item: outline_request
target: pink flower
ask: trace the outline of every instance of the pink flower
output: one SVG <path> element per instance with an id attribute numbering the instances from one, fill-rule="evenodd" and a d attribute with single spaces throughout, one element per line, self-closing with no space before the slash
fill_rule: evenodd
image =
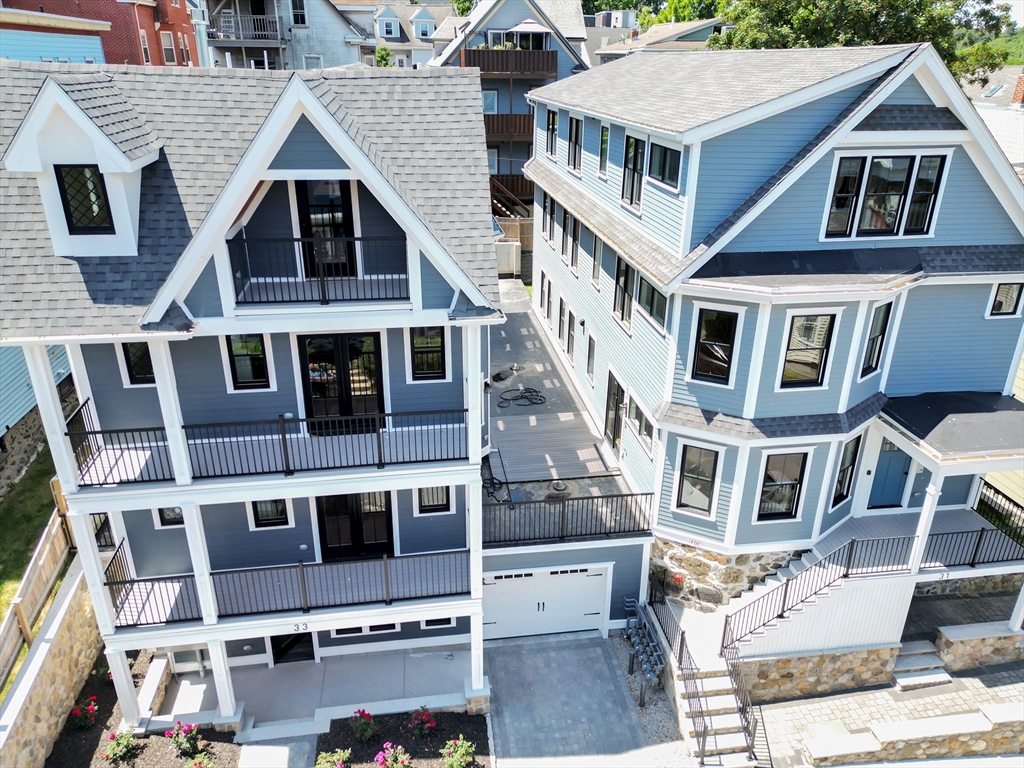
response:
<path id="1" fill-rule="evenodd" d="M 97 700 L 97 696 L 95 695 L 90 695 L 87 700 L 90 701 L 95 701 Z"/>
<path id="2" fill-rule="evenodd" d="M 167 731 L 165 731 L 165 737 L 170 737 L 173 735 L 173 731 L 169 730 Z"/>
<path id="3" fill-rule="evenodd" d="M 116 736 L 115 733 L 111 732 L 109 735 L 109 740 L 115 740 Z"/>
<path id="4" fill-rule="evenodd" d="M 675 574 L 674 579 L 676 583 L 680 583 L 683 579 L 682 575 L 680 574 Z"/>
<path id="5" fill-rule="evenodd" d="M 177 720 L 176 725 L 181 726 L 182 724 L 182 722 Z"/>
<path id="6" fill-rule="evenodd" d="M 76 708 L 71 711 L 72 716 L 81 716 L 81 710 L 77 708 Z"/>
<path id="7" fill-rule="evenodd" d="M 104 754 L 104 759 L 110 760 L 110 755 L 108 754 Z"/>

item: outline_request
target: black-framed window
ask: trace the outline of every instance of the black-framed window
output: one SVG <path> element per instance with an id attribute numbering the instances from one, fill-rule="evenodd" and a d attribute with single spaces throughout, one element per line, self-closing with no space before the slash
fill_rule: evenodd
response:
<path id="1" fill-rule="evenodd" d="M 645 161 L 646 141 L 627 135 L 625 145 L 623 164 L 623 174 L 621 198 L 624 202 L 634 207 L 639 207 L 641 202 Z"/>
<path id="2" fill-rule="evenodd" d="M 552 320 L 553 292 L 551 279 L 547 279 L 546 293 L 545 316 L 550 327 Z"/>
<path id="3" fill-rule="evenodd" d="M 280 527 L 289 525 L 287 503 L 283 498 L 274 500 L 255 501 L 251 503 L 254 528 L 260 528 Z"/>
<path id="4" fill-rule="evenodd" d="M 926 156 L 919 159 L 915 180 L 908 207 L 903 231 L 904 235 L 926 234 L 930 229 L 946 156 Z"/>
<path id="5" fill-rule="evenodd" d="M 566 353 L 570 362 L 574 362 L 575 332 L 576 319 L 573 312 L 569 310 L 568 314 L 566 342 Z"/>
<path id="6" fill-rule="evenodd" d="M 841 458 L 832 500 L 832 508 L 850 498 L 854 477 L 854 472 L 861 444 L 861 436 L 859 435 L 845 444 Z"/>
<path id="7" fill-rule="evenodd" d="M 293 25 L 302 26 L 306 26 L 305 0 L 291 0 L 291 4 L 293 16 Z"/>
<path id="8" fill-rule="evenodd" d="M 581 224 L 579 220 L 563 208 L 562 227 L 562 238 L 561 245 L 563 258 L 567 259 L 572 269 L 576 270 L 578 266 L 578 256 Z"/>
<path id="9" fill-rule="evenodd" d="M 678 184 L 681 155 L 679 150 L 668 148 L 651 141 L 651 154 L 648 172 L 648 176 L 672 188 L 677 188 Z"/>
<path id="10" fill-rule="evenodd" d="M 636 270 L 622 259 L 618 257 L 616 269 L 616 282 L 613 311 L 616 317 L 628 327 L 631 321 L 633 296 L 636 277 Z"/>
<path id="11" fill-rule="evenodd" d="M 184 525 L 184 517 L 182 507 L 171 507 L 169 508 L 158 508 L 157 515 L 159 522 L 162 527 Z"/>
<path id="12" fill-rule="evenodd" d="M 592 280 L 595 284 L 599 284 L 600 280 L 600 274 L 603 250 L 603 241 L 595 235 L 594 240 L 592 270 Z"/>
<path id="13" fill-rule="evenodd" d="M 570 117 L 569 120 L 568 143 L 567 164 L 569 168 L 575 171 L 580 171 L 581 167 L 583 135 L 583 123 L 582 119 Z"/>
<path id="14" fill-rule="evenodd" d="M 654 426 L 634 398 L 630 398 L 628 413 L 628 417 L 630 422 L 636 430 L 642 442 L 647 448 L 651 448 L 653 444 Z"/>
<path id="15" fill-rule="evenodd" d="M 599 173 L 603 175 L 607 175 L 610 138 L 610 130 L 608 126 L 602 126 L 600 136 L 599 165 Z"/>
<path id="16" fill-rule="evenodd" d="M 550 241 L 553 236 L 552 227 L 554 218 L 553 213 L 554 201 L 547 192 L 542 192 L 542 231 L 545 238 Z"/>
<path id="17" fill-rule="evenodd" d="M 558 111 L 547 109 L 546 137 L 546 153 L 554 158 L 557 154 Z"/>
<path id="18" fill-rule="evenodd" d="M 833 196 L 826 228 L 826 237 L 850 237 L 854 213 L 857 203 L 861 179 L 866 158 L 860 157 L 845 157 L 840 159 L 833 191 Z"/>
<path id="19" fill-rule="evenodd" d="M 450 487 L 446 486 L 437 486 L 435 487 L 421 488 L 417 490 L 418 498 L 419 514 L 430 514 L 451 511 Z"/>
<path id="20" fill-rule="evenodd" d="M 69 234 L 74 235 L 94 235 L 115 233 L 111 210 L 103 176 L 96 165 L 56 165 L 54 168 Z"/>
<path id="21" fill-rule="evenodd" d="M 413 381 L 445 379 L 447 375 L 445 355 L 445 336 L 443 326 L 429 327 L 410 328 L 410 333 L 412 377 Z"/>
<path id="22" fill-rule="evenodd" d="M 735 337 L 739 314 L 708 308 L 701 308 L 698 314 L 696 340 L 691 378 L 701 381 L 728 385 L 730 378 L 735 346 Z"/>
<path id="23" fill-rule="evenodd" d="M 586 370 L 588 378 L 593 381 L 595 369 L 596 353 L 596 339 L 592 336 L 588 336 L 588 349 Z"/>
<path id="24" fill-rule="evenodd" d="M 1009 316 L 1016 315 L 1020 303 L 1023 285 L 1020 283 L 1004 283 L 997 286 L 990 311 L 990 316 Z"/>
<path id="25" fill-rule="evenodd" d="M 270 387 L 269 373 L 265 340 L 262 334 L 230 335 L 225 338 L 233 386 L 234 389 L 265 389 Z"/>
<path id="26" fill-rule="evenodd" d="M 567 306 L 564 298 L 559 298 L 559 312 L 558 337 L 561 344 L 564 344 L 565 340 L 565 333 L 567 318 Z"/>
<path id="27" fill-rule="evenodd" d="M 155 374 L 147 342 L 130 342 L 121 344 L 129 384 L 134 385 L 155 384 Z"/>
<path id="28" fill-rule="evenodd" d="M 901 211 L 909 183 L 914 157 L 900 156 L 898 157 L 873 157 L 868 173 L 863 196 L 857 230 L 858 236 L 869 236 L 892 235 L 899 231 Z"/>
<path id="29" fill-rule="evenodd" d="M 547 283 L 545 274 L 543 270 L 540 271 L 540 291 L 539 302 L 543 312 L 547 302 Z"/>
<path id="30" fill-rule="evenodd" d="M 883 348 L 892 306 L 891 302 L 878 306 L 874 309 L 860 375 L 864 377 L 878 370 L 880 366 Z"/>
<path id="31" fill-rule="evenodd" d="M 762 482 L 760 502 L 757 516 L 758 520 L 769 520 L 792 519 L 797 517 L 807 457 L 806 453 L 768 455 Z"/>
<path id="32" fill-rule="evenodd" d="M 447 618 L 443 618 L 427 619 L 422 622 L 424 628 L 438 628 L 456 626 L 456 621 L 454 617 L 449 617 Z"/>
<path id="33" fill-rule="evenodd" d="M 833 330 L 835 315 L 816 315 L 792 316 L 780 387 L 814 387 L 823 385 Z"/>
<path id="34" fill-rule="evenodd" d="M 717 451 L 685 444 L 682 451 L 679 482 L 676 503 L 676 507 L 711 517 L 714 501 L 714 488 L 719 455 Z"/>
<path id="35" fill-rule="evenodd" d="M 659 291 L 649 282 L 645 278 L 639 277 L 638 303 L 657 324 L 663 327 L 665 326 L 667 309 L 667 297 Z"/>

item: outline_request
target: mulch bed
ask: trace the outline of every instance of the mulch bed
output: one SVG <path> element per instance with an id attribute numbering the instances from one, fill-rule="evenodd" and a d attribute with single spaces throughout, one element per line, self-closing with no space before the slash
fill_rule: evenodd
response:
<path id="1" fill-rule="evenodd" d="M 377 768 L 375 758 L 385 742 L 403 746 L 412 758 L 413 768 L 444 768 L 444 762 L 439 753 L 442 746 L 449 740 L 458 738 L 460 734 L 476 745 L 476 759 L 474 765 L 480 768 L 492 768 L 487 732 L 486 717 L 479 715 L 448 712 L 433 712 L 437 726 L 436 730 L 427 737 L 414 740 L 406 727 L 413 713 L 374 716 L 374 720 L 379 725 L 379 734 L 368 742 L 357 741 L 348 719 L 332 720 L 330 731 L 319 736 L 317 742 L 317 752 L 329 752 L 339 749 L 352 749 L 351 764 L 353 768 Z"/>
<path id="2" fill-rule="evenodd" d="M 97 707 L 96 724 L 89 729 L 79 729 L 70 717 L 61 732 L 46 763 L 46 768 L 109 768 L 112 764 L 103 757 L 109 743 L 109 734 L 115 731 L 122 718 L 113 683 L 109 678 L 105 657 L 100 654 L 77 700 L 84 703 L 89 695 L 95 695 Z M 178 756 L 170 740 L 162 735 L 149 735 L 136 739 L 140 747 L 130 765 L 136 768 L 185 768 L 189 762 Z M 218 733 L 210 729 L 203 729 L 200 734 L 212 744 L 208 750 L 219 768 L 233 768 L 237 766 L 241 747 L 232 743 L 234 733 Z M 132 674 L 136 687 L 140 686 L 148 670 L 151 653 L 143 651 L 136 654 L 129 653 L 129 658 L 135 658 Z"/>

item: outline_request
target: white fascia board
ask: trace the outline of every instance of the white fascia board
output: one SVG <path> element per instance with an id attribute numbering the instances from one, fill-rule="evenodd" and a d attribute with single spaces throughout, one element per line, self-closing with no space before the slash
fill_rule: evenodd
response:
<path id="1" fill-rule="evenodd" d="M 154 483 L 135 487 L 81 488 L 74 494 L 65 494 L 71 514 L 131 510 L 171 506 L 206 505 L 278 499 L 352 494 L 380 490 L 413 489 L 441 484 L 466 485 L 480 482 L 480 467 L 465 461 L 412 465 L 408 468 L 379 470 L 375 467 L 311 472 L 287 476 L 243 476 L 211 480 L 197 480 L 187 486 L 176 486 L 172 483 Z"/>
<path id="2" fill-rule="evenodd" d="M 809 435 L 805 434 L 787 437 L 762 437 L 749 439 L 708 430 L 703 430 L 693 427 L 679 425 L 664 421 L 659 426 L 664 430 L 675 434 L 682 438 L 686 438 L 726 446 L 758 448 L 795 445 L 803 446 L 809 443 L 825 443 L 841 438 L 845 438 L 862 430 L 867 422 L 861 424 L 853 428 L 848 432 L 825 433 Z"/>
<path id="3" fill-rule="evenodd" d="M 738 284 L 726 285 L 698 280 L 686 281 L 677 289 L 678 293 L 688 296 L 746 302 L 789 304 L 814 303 L 839 299 L 846 301 L 876 300 L 888 297 L 904 289 L 909 285 L 930 280 L 918 273 L 913 276 L 902 275 L 892 282 L 874 287 L 867 287 L 862 285 L 808 286 L 780 289 Z M 992 283 L 990 277 L 980 282 Z M 959 283 L 964 281 L 955 279 L 950 281 Z"/>
<path id="4" fill-rule="evenodd" d="M 219 336 L 248 333 L 282 333 L 291 332 L 302 333 L 341 332 L 364 329 L 370 324 L 379 328 L 403 328 L 407 327 L 445 325 L 449 323 L 448 313 L 446 309 L 423 310 L 419 311 L 395 309 L 386 311 L 370 306 L 363 306 L 345 311 L 333 309 L 333 305 L 329 305 L 322 313 L 312 314 L 307 310 L 294 312 L 269 310 L 255 311 L 239 311 L 232 317 L 199 317 L 194 333 L 198 336 Z"/>
<path id="5" fill-rule="evenodd" d="M 63 89 L 55 80 L 48 78 L 44 83 L 20 125 L 2 159 L 4 168 L 10 172 L 39 174 L 45 171 L 39 152 L 38 137 L 54 109 L 60 108 L 92 139 L 97 155 L 98 165 L 102 173 L 130 173 L 143 166 L 133 164 L 113 142 Z M 156 156 L 150 154 L 141 160 L 145 159 Z"/>
<path id="6" fill-rule="evenodd" d="M 73 344 L 106 343 L 147 342 L 158 340 L 176 341 L 192 339 L 194 330 L 184 331 L 152 332 L 138 332 L 119 334 L 102 334 L 84 335 L 62 334 L 50 336 L 28 337 L 11 337 L 0 339 L 0 346 L 27 346 L 41 344 Z"/>

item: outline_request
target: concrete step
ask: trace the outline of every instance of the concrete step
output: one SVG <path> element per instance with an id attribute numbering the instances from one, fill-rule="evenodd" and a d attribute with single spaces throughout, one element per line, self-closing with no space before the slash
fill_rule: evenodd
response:
<path id="1" fill-rule="evenodd" d="M 747 753 L 746 735 L 740 731 L 739 733 L 729 733 L 719 734 L 709 737 L 704 753 L 705 756 L 730 754 Z"/>
<path id="2" fill-rule="evenodd" d="M 952 682 L 952 678 L 944 669 L 927 669 L 894 673 L 894 679 L 897 689 L 901 691 L 906 691 L 936 686 Z"/>
<path id="3" fill-rule="evenodd" d="M 716 734 L 741 733 L 743 730 L 741 718 L 738 713 L 729 713 L 709 717 L 709 734 Z M 696 738 L 696 733 L 692 728 L 689 736 Z"/>
<path id="4" fill-rule="evenodd" d="M 731 679 L 726 675 L 710 678 L 706 678 L 701 681 L 704 696 L 729 695 L 734 691 Z"/>
<path id="5" fill-rule="evenodd" d="M 935 654 L 937 649 L 934 643 L 929 641 L 910 641 L 912 642 L 903 643 L 899 651 L 899 656 L 903 657 L 922 654 Z"/>
<path id="6" fill-rule="evenodd" d="M 724 660 L 719 657 L 716 657 L 717 664 L 713 663 L 707 664 L 696 672 L 697 679 L 706 680 L 723 677 L 728 678 L 728 670 Z"/>
<path id="7" fill-rule="evenodd" d="M 940 657 L 935 653 L 923 653 L 907 656 L 899 655 L 896 660 L 894 671 L 899 672 L 908 672 L 920 670 L 941 669 L 944 667 L 944 663 Z"/>
<path id="8" fill-rule="evenodd" d="M 705 715 L 722 715 L 735 713 L 739 711 L 739 704 L 734 694 L 727 695 L 709 696 L 704 698 L 703 705 Z M 687 704 L 687 710 L 690 709 Z"/>
<path id="9" fill-rule="evenodd" d="M 741 753 L 728 753 L 719 755 L 709 756 L 705 759 L 704 764 L 705 768 L 754 768 L 758 765 L 757 761 L 751 761 L 748 757 L 746 752 Z"/>

